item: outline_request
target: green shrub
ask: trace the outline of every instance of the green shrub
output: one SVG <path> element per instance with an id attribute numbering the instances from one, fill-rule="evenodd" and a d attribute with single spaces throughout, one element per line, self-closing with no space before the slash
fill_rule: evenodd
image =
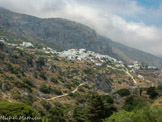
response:
<path id="1" fill-rule="evenodd" d="M 20 74 L 24 75 L 24 74 L 23 70 L 19 67 L 14 67 L 12 64 L 8 63 L 7 67 L 8 71 L 12 73 L 18 75 L 16 74 Z"/>
<path id="2" fill-rule="evenodd" d="M 158 87 L 157 87 L 159 91 L 161 91 L 162 93 L 162 85 L 158 85 Z"/>
<path id="3" fill-rule="evenodd" d="M 3 61 L 4 57 L 4 56 L 1 52 L 0 55 L 0 59 L 2 59 Z"/>
<path id="4" fill-rule="evenodd" d="M 41 85 L 40 90 L 42 92 L 46 94 L 52 93 L 50 92 L 52 91 L 51 87 L 47 87 L 46 85 Z"/>
<path id="5" fill-rule="evenodd" d="M 8 71 L 10 71 L 12 73 L 17 74 L 17 73 L 14 68 L 12 64 L 8 63 L 8 67 L 7 65 Z"/>
<path id="6" fill-rule="evenodd" d="M 74 97 L 75 96 L 74 93 L 70 92 L 69 95 L 70 97 Z"/>
<path id="7" fill-rule="evenodd" d="M 27 85 L 24 83 L 17 81 L 14 83 L 16 87 L 21 88 L 25 88 L 29 90 L 29 92 L 33 92 L 32 91 L 31 87 Z"/>
<path id="8" fill-rule="evenodd" d="M 85 113 L 84 109 L 81 107 L 76 107 L 74 110 L 73 116 L 71 117 L 73 117 L 71 121 L 78 122 L 86 122 L 87 120 L 86 116 L 84 115 Z"/>
<path id="9" fill-rule="evenodd" d="M 63 77 L 59 76 L 58 78 L 63 84 L 64 82 L 64 81 Z"/>
<path id="10" fill-rule="evenodd" d="M 54 102 L 54 105 L 57 107 L 63 107 L 63 105 L 59 102 Z"/>
<path id="11" fill-rule="evenodd" d="M 71 89 L 72 85 L 73 84 L 68 83 L 67 82 L 64 86 L 69 89 Z"/>
<path id="12" fill-rule="evenodd" d="M 52 57 L 53 60 L 60 61 L 58 57 Z"/>
<path id="13" fill-rule="evenodd" d="M 127 89 L 121 89 L 116 92 L 114 92 L 118 94 L 122 97 L 130 95 L 130 91 Z"/>
<path id="14" fill-rule="evenodd" d="M 51 90 L 57 95 L 62 95 L 62 91 L 60 89 L 54 88 Z"/>
<path id="15" fill-rule="evenodd" d="M 89 85 L 87 83 L 86 85 L 85 83 L 84 88 L 90 89 Z"/>
<path id="16" fill-rule="evenodd" d="M 40 72 L 39 76 L 44 80 L 48 80 L 47 79 L 45 72 Z"/>
<path id="17" fill-rule="evenodd" d="M 27 78 L 25 76 L 22 80 L 23 82 L 30 86 L 34 86 L 32 82 L 30 82 L 32 81 Z"/>
<path id="18" fill-rule="evenodd" d="M 48 111 L 51 107 L 51 104 L 48 102 L 44 100 L 43 100 L 40 102 L 43 107 Z"/>
<path id="19" fill-rule="evenodd" d="M 29 94 L 27 98 L 23 96 L 18 92 L 14 92 L 10 95 L 12 95 L 12 98 L 16 100 L 24 103 L 28 105 L 31 105 L 33 101 L 31 94 L 30 96 Z"/>
<path id="20" fill-rule="evenodd" d="M 82 86 L 79 86 L 78 89 L 78 91 L 83 92 L 85 92 Z"/>
<path id="21" fill-rule="evenodd" d="M 132 113 L 130 112 L 128 112 L 124 110 L 120 110 L 120 111 L 116 113 L 112 113 L 114 114 L 112 115 L 108 118 L 103 121 L 105 122 L 135 122 L 130 119 L 132 118 L 131 117 Z M 134 121 L 136 122 L 138 121 Z M 144 120 L 143 122 L 145 122 Z"/>
<path id="22" fill-rule="evenodd" d="M 124 109 L 127 111 L 131 111 L 140 109 L 146 105 L 146 102 L 141 99 L 136 99 L 132 96 L 128 96 L 130 97 L 127 97 L 125 102 Z"/>
<path id="23" fill-rule="evenodd" d="M 18 92 L 14 92 L 10 95 L 12 95 L 12 98 L 18 100 L 22 98 L 20 93 Z"/>
<path id="24" fill-rule="evenodd" d="M 45 64 L 45 59 L 43 57 L 39 57 L 38 61 L 37 59 L 37 64 L 41 65 L 39 66 L 44 66 Z"/>
<path id="25" fill-rule="evenodd" d="M 51 86 L 41 85 L 40 90 L 42 92 L 46 94 L 53 93 L 55 93 L 57 95 L 62 95 L 62 91 L 60 89 L 54 88 L 49 87 Z"/>
<path id="26" fill-rule="evenodd" d="M 93 74 L 93 70 L 90 68 L 86 69 L 83 71 L 87 74 Z"/>
<path id="27" fill-rule="evenodd" d="M 58 82 L 58 80 L 56 78 L 52 77 L 51 77 L 50 81 L 54 83 L 55 84 L 59 83 Z"/>
<path id="28" fill-rule="evenodd" d="M 162 106 L 147 106 L 143 108 L 138 110 L 139 111 L 133 112 L 129 112 L 122 110 L 116 113 L 115 113 L 104 121 L 105 122 L 161 122 L 162 120 Z"/>
<path id="29" fill-rule="evenodd" d="M 1 68 L 0 70 L 0 74 L 4 73 L 3 72 Z"/>
<path id="30" fill-rule="evenodd" d="M 149 95 L 151 99 L 153 99 L 157 97 L 158 95 L 158 94 L 155 89 L 155 87 L 151 87 L 146 90 L 148 95 Z"/>
<path id="31" fill-rule="evenodd" d="M 47 117 L 49 121 L 50 122 L 54 122 L 52 121 L 59 122 L 66 122 L 63 111 L 60 107 L 55 107 L 51 108 L 49 112 L 50 114 L 47 115 Z"/>
<path id="32" fill-rule="evenodd" d="M 76 99 L 78 103 L 82 104 L 86 102 L 86 99 L 82 97 L 77 97 Z"/>
<path id="33" fill-rule="evenodd" d="M 107 103 L 113 104 L 114 103 L 113 99 L 109 96 L 108 95 L 104 95 L 102 96 L 101 96 L 103 101 Z"/>
<path id="34" fill-rule="evenodd" d="M 78 86 L 79 85 L 78 80 L 74 79 L 73 81 L 72 79 L 73 85 L 74 86 Z"/>

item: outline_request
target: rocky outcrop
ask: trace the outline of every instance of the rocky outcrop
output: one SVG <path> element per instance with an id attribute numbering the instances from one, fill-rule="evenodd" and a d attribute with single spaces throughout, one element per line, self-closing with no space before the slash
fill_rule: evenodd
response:
<path id="1" fill-rule="evenodd" d="M 97 76 L 96 84 L 96 88 L 99 89 L 103 90 L 105 92 L 111 92 L 112 88 L 111 87 L 113 81 L 110 77 L 109 79 L 105 77 L 107 76 L 104 75 L 101 75 Z"/>
<path id="2" fill-rule="evenodd" d="M 13 53 L 14 53 L 14 50 L 11 49 L 6 46 L 5 45 L 4 43 L 0 42 L 0 51 L 4 52 Z"/>

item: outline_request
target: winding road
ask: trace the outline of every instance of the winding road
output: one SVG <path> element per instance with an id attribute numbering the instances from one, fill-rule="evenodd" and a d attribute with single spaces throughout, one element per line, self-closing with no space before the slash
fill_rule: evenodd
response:
<path id="1" fill-rule="evenodd" d="M 54 99 L 65 97 L 69 95 L 70 94 L 66 93 L 65 94 L 57 96 L 47 99 L 47 100 L 51 101 L 49 100 L 56 100 Z M 137 82 L 134 78 L 129 72 L 127 68 L 125 71 L 125 73 L 129 75 L 135 84 L 137 84 Z M 71 93 L 74 93 L 78 91 L 79 86 L 85 85 L 87 83 L 82 83 L 78 86 L 76 86 L 78 87 L 74 89 Z"/>
<path id="2" fill-rule="evenodd" d="M 53 100 L 59 98 L 65 97 L 69 95 L 68 93 L 61 95 L 54 97 L 53 97 L 49 99 L 46 100 Z M 86 83 L 81 83 L 77 88 L 72 91 L 72 93 L 74 93 L 78 91 L 79 86 L 81 86 L 85 84 Z"/>

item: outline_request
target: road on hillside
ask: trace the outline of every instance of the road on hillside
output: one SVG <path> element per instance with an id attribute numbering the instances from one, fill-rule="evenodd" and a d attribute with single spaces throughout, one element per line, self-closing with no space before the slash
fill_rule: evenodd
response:
<path id="1" fill-rule="evenodd" d="M 49 99 L 46 100 L 53 100 L 59 98 L 65 97 L 69 95 L 68 93 L 61 95 L 54 97 L 53 97 Z M 81 86 L 85 84 L 86 83 L 81 83 L 78 87 L 73 90 L 72 93 L 74 93 L 78 91 L 79 86 Z"/>
<path id="2" fill-rule="evenodd" d="M 135 84 L 137 84 L 137 82 L 134 78 L 129 72 L 127 68 L 125 72 L 127 72 L 125 73 L 129 75 Z"/>

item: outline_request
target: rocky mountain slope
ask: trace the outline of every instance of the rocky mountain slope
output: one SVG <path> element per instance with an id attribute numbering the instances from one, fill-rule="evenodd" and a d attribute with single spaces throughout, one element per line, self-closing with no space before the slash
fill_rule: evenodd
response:
<path id="1" fill-rule="evenodd" d="M 159 68 L 162 68 L 162 59 L 159 58 L 152 55 L 136 49 L 134 49 L 113 41 L 98 34 L 92 29 L 84 25 L 71 21 L 63 19 L 56 18 L 44 19 L 39 18 L 22 14 L 15 13 L 4 9 L 0 7 L 0 27 L 17 35 L 20 37 L 24 37 L 29 39 L 30 40 L 36 40 L 50 47 L 59 49 L 84 48 L 88 50 L 103 54 L 106 54 L 111 56 L 119 60 L 121 60 L 125 63 L 132 63 L 132 61 L 138 61 L 146 64 L 155 66 Z"/>
<path id="2" fill-rule="evenodd" d="M 45 121 L 50 122 L 54 120 L 63 121 L 71 121 L 75 122 L 82 121 L 90 121 L 94 122 L 94 117 L 88 118 L 89 116 L 93 115 L 94 108 L 101 109 L 100 113 L 105 115 L 100 117 L 100 120 L 108 117 L 118 110 L 122 109 L 126 104 L 127 99 L 131 96 L 131 101 L 142 99 L 142 105 L 149 100 L 146 92 L 147 88 L 155 84 L 155 86 L 161 82 L 162 73 L 158 70 L 150 71 L 152 70 L 131 73 L 129 68 L 125 67 L 120 61 L 117 61 L 113 58 L 82 49 L 78 50 L 71 49 L 67 51 L 52 53 L 48 53 L 54 51 L 49 48 L 44 46 L 42 47 L 27 47 L 20 44 L 28 39 L 24 38 L 20 38 L 16 35 L 0 29 L 0 38 L 2 38 L 7 42 L 0 42 L 0 116 L 14 116 L 18 117 L 23 115 L 33 117 L 37 117 L 41 121 Z M 144 79 L 137 77 L 140 72 L 144 77 Z M 76 58 L 69 59 L 72 55 Z M 97 106 L 103 106 L 101 107 L 96 107 L 96 99 L 97 101 Z M 137 96 L 132 99 L 131 95 Z M 70 51 L 74 52 L 68 55 Z M 157 96 L 160 92 L 154 95 Z M 67 55 L 70 56 L 66 58 Z"/>

